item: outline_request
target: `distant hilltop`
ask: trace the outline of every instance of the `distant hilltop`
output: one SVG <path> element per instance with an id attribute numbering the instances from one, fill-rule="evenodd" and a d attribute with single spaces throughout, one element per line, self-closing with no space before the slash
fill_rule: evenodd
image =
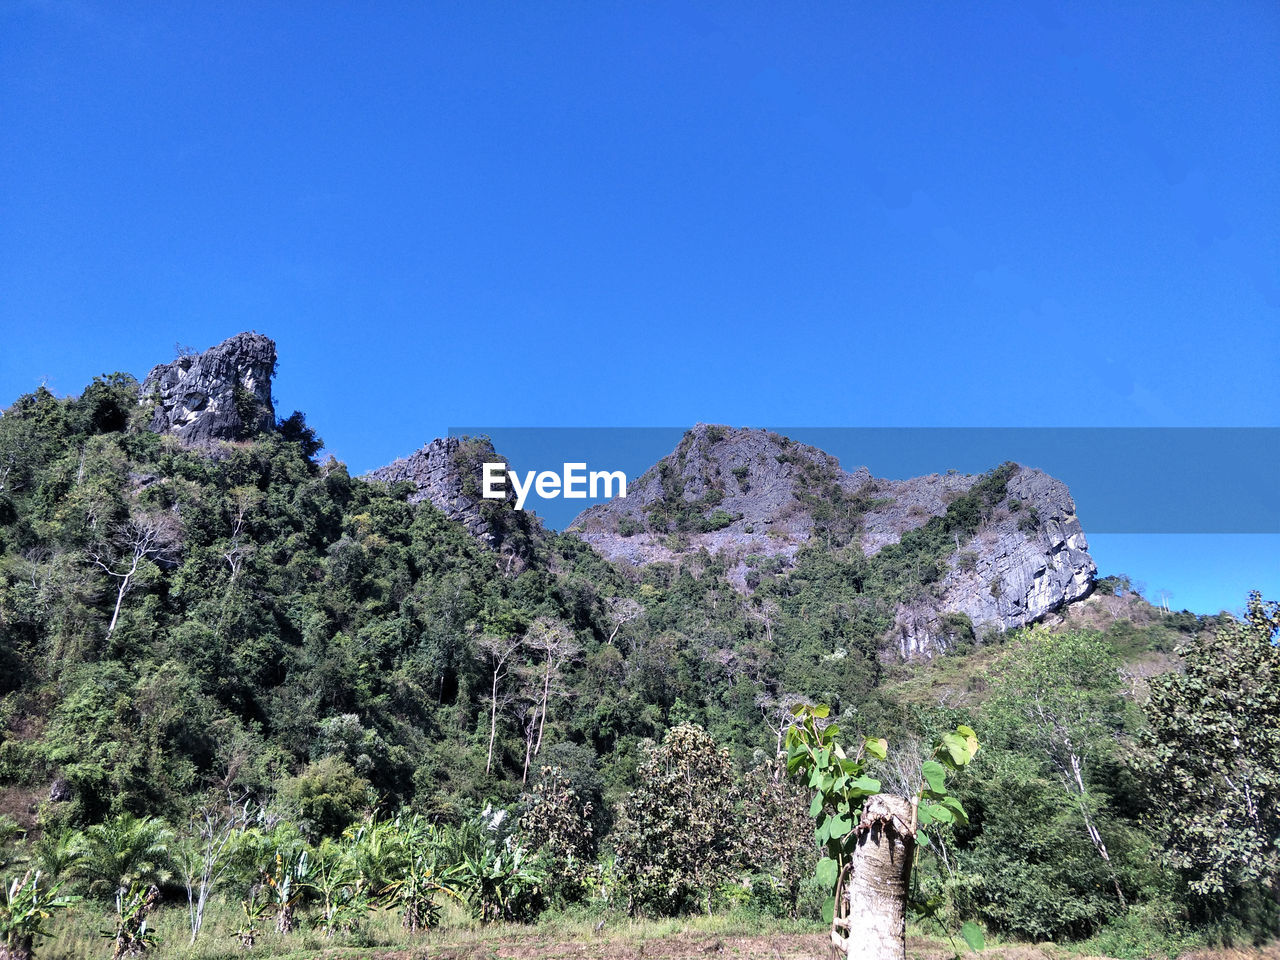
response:
<path id="1" fill-rule="evenodd" d="M 609 560 L 637 566 L 658 562 L 675 562 L 704 550 L 730 562 L 730 581 L 748 591 L 754 558 L 769 557 L 787 563 L 802 546 L 818 543 L 837 549 L 852 545 L 871 557 L 936 518 L 946 524 L 949 512 L 964 510 L 981 477 L 954 473 L 929 475 L 902 481 L 875 479 L 864 466 L 847 473 L 830 454 L 767 431 L 701 424 L 688 431 L 676 448 L 634 483 L 628 497 L 588 508 L 568 527 Z M 982 491 L 984 518 L 975 525 L 958 516 L 951 525 L 951 545 L 935 580 L 926 579 L 927 592 L 898 606 L 895 631 L 902 655 L 926 653 L 944 644 L 940 614 L 963 613 L 975 628 L 1011 629 L 1032 622 L 1089 593 L 1097 571 L 1067 486 L 1041 471 L 1010 464 L 997 470 Z"/>

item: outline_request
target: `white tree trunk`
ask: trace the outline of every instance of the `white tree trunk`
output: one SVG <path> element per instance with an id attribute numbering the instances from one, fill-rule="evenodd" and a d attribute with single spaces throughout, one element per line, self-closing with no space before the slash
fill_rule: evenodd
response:
<path id="1" fill-rule="evenodd" d="M 498 671 L 496 668 L 493 673 L 492 697 L 491 702 L 491 726 L 488 749 L 488 756 L 486 766 L 486 774 L 490 774 L 492 764 L 493 750 L 496 734 L 497 684 L 498 686 Z"/>
<path id="2" fill-rule="evenodd" d="M 912 803 L 904 797 L 881 794 L 867 798 L 860 823 L 858 841 L 842 894 L 845 902 L 844 936 L 838 946 L 843 946 L 847 960 L 906 960 L 905 932 L 908 890 L 915 849 Z"/>

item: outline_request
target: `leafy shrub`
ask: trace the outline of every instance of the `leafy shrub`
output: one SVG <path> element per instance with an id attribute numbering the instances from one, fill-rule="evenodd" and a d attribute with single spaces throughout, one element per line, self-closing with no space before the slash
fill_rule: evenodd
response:
<path id="1" fill-rule="evenodd" d="M 721 509 L 716 509 L 713 513 L 706 517 L 703 526 L 707 532 L 723 529 L 731 525 L 735 519 L 732 515 Z"/>
<path id="2" fill-rule="evenodd" d="M 524 811 L 520 819 L 521 835 L 533 851 L 537 852 L 548 866 L 548 897 L 555 902 L 571 902 L 581 898 L 594 859 L 596 844 L 592 825 L 594 812 L 591 801 L 582 799 L 562 769 L 553 766 L 544 767 L 532 794 L 526 797 Z"/>
<path id="3" fill-rule="evenodd" d="M 307 766 L 300 775 L 280 781 L 279 792 L 282 803 L 297 814 L 302 830 L 312 837 L 337 836 L 357 818 L 368 794 L 368 783 L 356 775 L 351 765 L 339 757 L 328 756 Z"/>
<path id="4" fill-rule="evenodd" d="M 630 795 L 615 837 L 618 865 L 637 908 L 672 915 L 700 904 L 709 911 L 713 892 L 737 853 L 738 826 L 734 800 L 734 777 L 728 754 L 700 726 L 685 723 L 669 729 L 660 746 L 653 747 L 636 772 L 639 785 Z"/>

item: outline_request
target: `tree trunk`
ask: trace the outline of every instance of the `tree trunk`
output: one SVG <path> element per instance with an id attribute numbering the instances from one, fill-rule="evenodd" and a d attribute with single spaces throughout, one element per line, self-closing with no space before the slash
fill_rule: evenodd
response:
<path id="1" fill-rule="evenodd" d="M 549 699 L 549 689 L 552 666 L 551 655 L 552 650 L 548 649 L 546 671 L 544 677 L 544 683 L 541 716 L 537 736 L 537 742 L 532 754 L 536 757 L 539 753 L 542 741 Z"/>
<path id="2" fill-rule="evenodd" d="M 108 638 L 112 634 L 117 624 L 119 614 L 121 610 L 123 599 L 129 588 L 132 572 L 122 578 L 118 591 L 117 599 L 107 633 Z"/>
<path id="3" fill-rule="evenodd" d="M 847 960 L 905 960 L 905 924 L 908 893 L 915 846 L 912 804 L 906 798 L 882 794 L 867 798 L 858 828 L 859 836 L 843 893 L 845 900 L 845 932 L 842 944 Z"/>
<path id="4" fill-rule="evenodd" d="M 486 766 L 486 775 L 491 772 L 494 742 L 496 735 L 496 719 L 498 672 L 496 668 L 493 674 L 491 708 L 491 726 L 488 749 L 488 754 Z"/>

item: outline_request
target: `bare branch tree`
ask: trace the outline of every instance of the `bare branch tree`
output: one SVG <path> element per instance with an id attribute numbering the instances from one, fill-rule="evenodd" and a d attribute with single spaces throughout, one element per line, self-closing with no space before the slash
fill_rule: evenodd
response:
<path id="1" fill-rule="evenodd" d="M 244 542 L 242 538 L 245 534 L 249 516 L 260 503 L 263 497 L 261 491 L 253 487 L 242 486 L 233 488 L 228 506 L 232 529 L 229 545 L 223 556 L 231 571 L 231 584 L 235 581 L 245 560 L 252 556 L 255 549 L 253 544 Z"/>
<path id="2" fill-rule="evenodd" d="M 558 687 L 562 677 L 562 667 L 575 658 L 580 650 L 568 628 L 563 624 L 545 617 L 539 617 L 532 625 L 525 639 L 526 644 L 533 650 L 544 654 L 544 668 L 542 672 L 542 692 L 536 744 L 533 751 L 535 757 L 539 754 L 542 743 L 548 709 L 554 687 Z"/>
<path id="3" fill-rule="evenodd" d="M 192 815 L 189 825 L 189 833 L 177 859 L 188 897 L 191 943 L 195 942 L 201 930 L 210 892 L 232 866 L 231 849 L 235 840 L 249 825 L 252 803 L 247 793 L 237 797 L 229 791 L 225 803 L 214 801 L 204 805 Z"/>
<path id="4" fill-rule="evenodd" d="M 637 600 L 627 597 L 615 596 L 605 600 L 605 612 L 612 629 L 606 642 L 612 644 L 622 626 L 639 618 L 644 612 L 644 608 Z"/>
<path id="5" fill-rule="evenodd" d="M 117 598 L 107 633 L 109 638 L 116 627 L 124 598 L 133 587 L 145 561 L 165 557 L 177 543 L 180 535 L 180 524 L 176 515 L 168 513 L 142 513 L 131 518 L 118 529 L 114 544 L 102 544 L 97 551 L 89 551 L 88 556 L 91 562 L 117 581 Z"/>
<path id="6" fill-rule="evenodd" d="M 500 690 L 500 685 L 510 672 L 511 660 L 522 647 L 522 638 L 515 636 L 503 636 L 485 635 L 480 638 L 478 645 L 490 658 L 492 683 L 491 692 L 491 724 L 486 767 L 486 774 L 491 773 L 494 746 L 496 735 L 496 720 L 500 705 L 507 706 L 515 699 L 513 694 Z"/>
<path id="7" fill-rule="evenodd" d="M 750 620 L 760 623 L 765 627 L 766 641 L 772 645 L 773 639 L 773 626 L 780 612 L 777 603 L 770 599 L 746 598 L 743 604 L 744 613 Z"/>
<path id="8" fill-rule="evenodd" d="M 775 757 L 785 756 L 784 746 L 786 731 L 797 720 L 791 709 L 800 704 L 808 703 L 810 698 L 797 694 L 782 692 L 775 695 L 763 691 L 755 699 L 755 704 L 761 711 L 765 723 L 776 738 Z M 778 772 L 774 769 L 775 778 Z"/>

